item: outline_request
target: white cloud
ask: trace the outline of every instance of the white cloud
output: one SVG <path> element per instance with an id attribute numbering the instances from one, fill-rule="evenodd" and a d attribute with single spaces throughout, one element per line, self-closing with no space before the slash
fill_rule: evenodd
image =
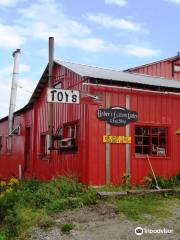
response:
<path id="1" fill-rule="evenodd" d="M 127 20 L 123 18 L 112 18 L 111 16 L 104 14 L 100 13 L 98 14 L 94 14 L 89 13 L 86 17 L 89 21 L 96 23 L 97 23 L 105 28 L 113 28 L 123 30 L 136 31 L 134 32 L 144 31 L 148 31 L 144 29 L 143 28 L 143 24 L 134 22 L 132 21 Z"/>
<path id="2" fill-rule="evenodd" d="M 105 0 L 105 3 L 108 4 L 112 4 L 122 7 L 126 5 L 127 5 L 127 0 Z"/>
<path id="3" fill-rule="evenodd" d="M 180 5 L 180 0 L 163 0 L 169 2 L 179 5 Z"/>
<path id="4" fill-rule="evenodd" d="M 25 37 L 20 35 L 19 30 L 21 30 L 17 27 L 15 27 L 7 25 L 0 23 L 0 47 L 7 48 L 17 48 L 21 46 L 25 41 Z"/>
<path id="5" fill-rule="evenodd" d="M 104 42 L 102 39 L 93 36 L 91 29 L 84 24 L 74 20 L 66 16 L 63 12 L 61 5 L 57 4 L 57 2 L 53 0 L 39 0 L 29 6 L 30 7 L 18 10 L 22 17 L 17 21 L 21 26 L 21 32 L 23 36 L 29 37 L 42 40 L 47 41 L 49 36 L 54 36 L 56 40 L 56 44 L 60 46 L 68 46 L 82 49 L 82 50 L 90 52 L 94 52 L 99 51 L 104 48 Z"/>
<path id="6" fill-rule="evenodd" d="M 149 48 L 147 47 L 143 47 L 132 45 L 127 45 L 125 49 L 125 53 L 129 55 L 131 55 L 137 57 L 154 57 L 159 55 L 160 51 L 161 50 Z"/>
<path id="7" fill-rule="evenodd" d="M 12 7 L 16 6 L 17 3 L 27 1 L 25 0 L 0 0 L 0 6 L 5 7 Z"/>
<path id="8" fill-rule="evenodd" d="M 105 41 L 102 39 L 93 35 L 90 28 L 84 24 L 74 20 L 66 16 L 63 11 L 62 6 L 58 4 L 55 0 L 38 0 L 25 7 L 18 10 L 20 17 L 16 21 L 14 26 L 3 24 L 3 22 L 0 22 L 0 47 L 5 48 L 20 48 L 28 39 L 35 40 L 40 40 L 47 41 L 49 36 L 54 36 L 56 40 L 56 44 L 62 47 L 66 46 L 71 47 L 78 48 L 84 51 L 93 52 L 101 51 L 104 47 Z"/>

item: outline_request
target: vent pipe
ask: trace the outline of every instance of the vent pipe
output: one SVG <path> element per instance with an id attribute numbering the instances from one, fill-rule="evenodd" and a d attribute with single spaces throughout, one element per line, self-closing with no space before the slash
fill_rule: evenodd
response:
<path id="1" fill-rule="evenodd" d="M 13 53 L 12 55 L 14 59 L 14 63 L 12 79 L 11 94 L 10 98 L 9 113 L 9 125 L 8 129 L 9 131 L 9 135 L 10 135 L 13 129 L 13 116 L 15 111 L 16 101 L 17 90 L 18 84 L 19 66 L 20 50 L 21 49 L 16 49 Z"/>
<path id="2" fill-rule="evenodd" d="M 54 57 L 54 37 L 49 37 L 49 58 L 48 75 L 48 88 L 52 88 L 53 73 Z M 53 132 L 53 103 L 48 103 L 48 125 L 49 141 L 49 150 L 53 149 L 53 142 L 52 138 Z"/>

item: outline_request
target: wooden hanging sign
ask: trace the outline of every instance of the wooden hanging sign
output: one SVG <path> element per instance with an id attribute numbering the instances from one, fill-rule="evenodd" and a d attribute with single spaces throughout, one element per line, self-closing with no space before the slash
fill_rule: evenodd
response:
<path id="1" fill-rule="evenodd" d="M 130 123 L 131 122 L 136 122 L 138 119 L 138 113 L 134 111 L 131 111 L 123 107 L 110 107 L 112 108 L 102 109 L 98 109 L 97 112 L 97 118 L 100 120 L 105 121 L 110 124 L 120 126 L 126 125 Z"/>

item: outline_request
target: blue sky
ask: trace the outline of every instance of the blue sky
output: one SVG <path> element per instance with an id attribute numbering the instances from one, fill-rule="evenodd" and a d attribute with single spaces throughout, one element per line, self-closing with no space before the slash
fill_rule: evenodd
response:
<path id="1" fill-rule="evenodd" d="M 48 36 L 55 36 L 55 58 L 88 64 L 118 69 L 124 69 L 176 55 L 180 48 L 179 38 L 180 34 L 180 0 L 92 0 L 0 0 L 0 117 L 7 115 L 8 111 L 13 62 L 12 53 L 16 48 L 21 48 L 22 53 L 21 58 L 19 85 L 24 88 L 18 88 L 17 103 L 17 109 L 24 106 L 28 100 L 47 63 L 48 55 Z"/>

